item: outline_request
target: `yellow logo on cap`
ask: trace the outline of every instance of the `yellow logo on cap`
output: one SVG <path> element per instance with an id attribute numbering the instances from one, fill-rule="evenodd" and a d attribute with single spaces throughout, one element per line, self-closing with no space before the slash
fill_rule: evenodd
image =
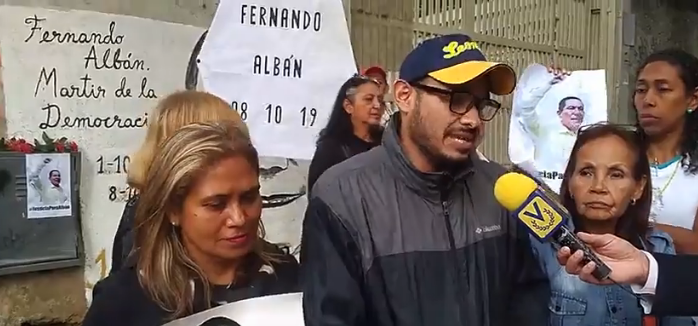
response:
<path id="1" fill-rule="evenodd" d="M 444 53 L 447 53 L 443 56 L 445 59 L 449 59 L 455 57 L 468 50 L 472 50 L 474 49 L 479 50 L 479 47 L 476 42 L 472 41 L 468 41 L 462 44 L 455 41 L 453 41 L 446 46 L 442 49 Z"/>

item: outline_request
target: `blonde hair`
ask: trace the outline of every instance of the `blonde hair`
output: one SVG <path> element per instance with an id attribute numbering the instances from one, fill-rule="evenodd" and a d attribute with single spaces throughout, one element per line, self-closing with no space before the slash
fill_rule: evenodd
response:
<path id="1" fill-rule="evenodd" d="M 160 101 L 150 116 L 145 140 L 138 151 L 133 155 L 126 180 L 130 186 L 138 190 L 143 189 L 146 176 L 153 159 L 153 154 L 163 141 L 179 129 L 191 123 L 204 122 L 229 121 L 237 125 L 242 133 L 249 136 L 249 131 L 239 115 L 230 105 L 220 98 L 209 93 L 191 90 L 174 92 Z"/>
<path id="2" fill-rule="evenodd" d="M 255 172 L 259 170 L 258 155 L 245 131 L 237 124 L 223 122 L 219 123 L 197 123 L 180 128 L 157 149 L 153 155 L 153 164 L 158 168 L 149 169 L 136 213 L 135 247 L 139 248 L 137 267 L 141 286 L 148 294 L 153 301 L 166 311 L 172 312 L 172 319 L 183 317 L 193 312 L 194 298 L 193 279 L 202 280 L 204 296 L 207 303 L 211 302 L 210 287 L 207 277 L 188 255 L 179 236 L 170 220 L 171 215 L 181 212 L 183 202 L 194 184 L 204 171 L 221 160 L 233 156 L 241 156 L 251 164 Z M 279 261 L 279 254 L 274 251 L 272 246 L 264 241 L 264 228 L 261 220 L 257 241 L 251 254 L 244 259 L 259 259 L 266 264 Z"/>

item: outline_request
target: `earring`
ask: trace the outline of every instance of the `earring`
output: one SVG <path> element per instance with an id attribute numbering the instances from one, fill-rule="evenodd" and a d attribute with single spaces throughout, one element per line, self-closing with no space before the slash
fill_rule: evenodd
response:
<path id="1" fill-rule="evenodd" d="M 634 198 L 632 199 L 631 200 L 631 205 L 635 205 L 637 200 Z"/>
<path id="2" fill-rule="evenodd" d="M 688 108 L 687 110 L 687 114 L 688 112 L 689 114 L 693 112 L 694 109 L 690 108 Z"/>
<path id="3" fill-rule="evenodd" d="M 178 226 L 177 225 L 175 221 L 171 221 L 171 225 L 174 227 Z"/>

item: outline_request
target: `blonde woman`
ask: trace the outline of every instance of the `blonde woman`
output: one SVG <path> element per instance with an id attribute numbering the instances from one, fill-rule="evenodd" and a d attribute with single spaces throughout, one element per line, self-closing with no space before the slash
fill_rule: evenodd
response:
<path id="1" fill-rule="evenodd" d="M 145 185 L 145 180 L 152 162 L 155 150 L 160 147 L 164 140 L 180 128 L 191 123 L 202 122 L 228 121 L 239 126 L 243 134 L 248 135 L 248 131 L 239 114 L 231 108 L 229 104 L 218 97 L 208 93 L 190 90 L 173 93 L 162 100 L 151 114 L 145 140 L 141 147 L 133 156 L 133 160 L 130 165 L 127 178 L 129 186 L 140 191 Z M 125 266 L 133 263 L 134 259 L 128 259 L 133 249 L 133 223 L 135 211 L 139 200 L 138 195 L 127 202 L 115 235 L 112 252 L 112 261 L 110 275 Z"/>
<path id="2" fill-rule="evenodd" d="M 294 258 L 277 247 L 264 241 L 261 221 L 262 201 L 260 192 L 258 155 L 249 138 L 239 125 L 228 124 L 193 124 L 179 129 L 153 152 L 152 165 L 145 177 L 136 214 L 135 245 L 140 249 L 134 268 L 125 268 L 111 275 L 96 285 L 92 303 L 83 322 L 84 326 L 161 325 L 171 320 L 187 316 L 217 305 L 254 297 L 294 292 L 298 291 L 298 264 Z"/>

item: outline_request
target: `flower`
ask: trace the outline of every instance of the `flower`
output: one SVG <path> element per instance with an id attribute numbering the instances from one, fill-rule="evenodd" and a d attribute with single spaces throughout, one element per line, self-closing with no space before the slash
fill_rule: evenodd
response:
<path id="1" fill-rule="evenodd" d="M 65 146 L 64 144 L 60 142 L 56 142 L 55 144 L 55 148 L 57 152 L 64 152 L 66 147 Z"/>
<path id="2" fill-rule="evenodd" d="M 76 152 L 78 151 L 78 147 L 77 143 L 73 141 L 70 141 L 67 143 L 69 148 L 71 152 Z"/>
<path id="3" fill-rule="evenodd" d="M 34 150 L 34 146 L 30 143 L 26 142 L 26 140 L 19 138 L 14 137 L 8 140 L 2 139 L 0 146 L 0 150 L 17 152 L 24 153 L 32 153 Z"/>
<path id="4" fill-rule="evenodd" d="M 13 137 L 9 139 L 0 138 L 0 152 L 5 151 L 24 153 L 26 154 L 35 152 L 42 153 L 53 153 L 76 152 L 78 151 L 78 146 L 75 142 L 64 137 L 59 139 L 54 139 L 50 137 L 44 132 L 41 137 L 43 141 L 42 142 L 35 138 L 33 143 L 21 138 Z"/>

